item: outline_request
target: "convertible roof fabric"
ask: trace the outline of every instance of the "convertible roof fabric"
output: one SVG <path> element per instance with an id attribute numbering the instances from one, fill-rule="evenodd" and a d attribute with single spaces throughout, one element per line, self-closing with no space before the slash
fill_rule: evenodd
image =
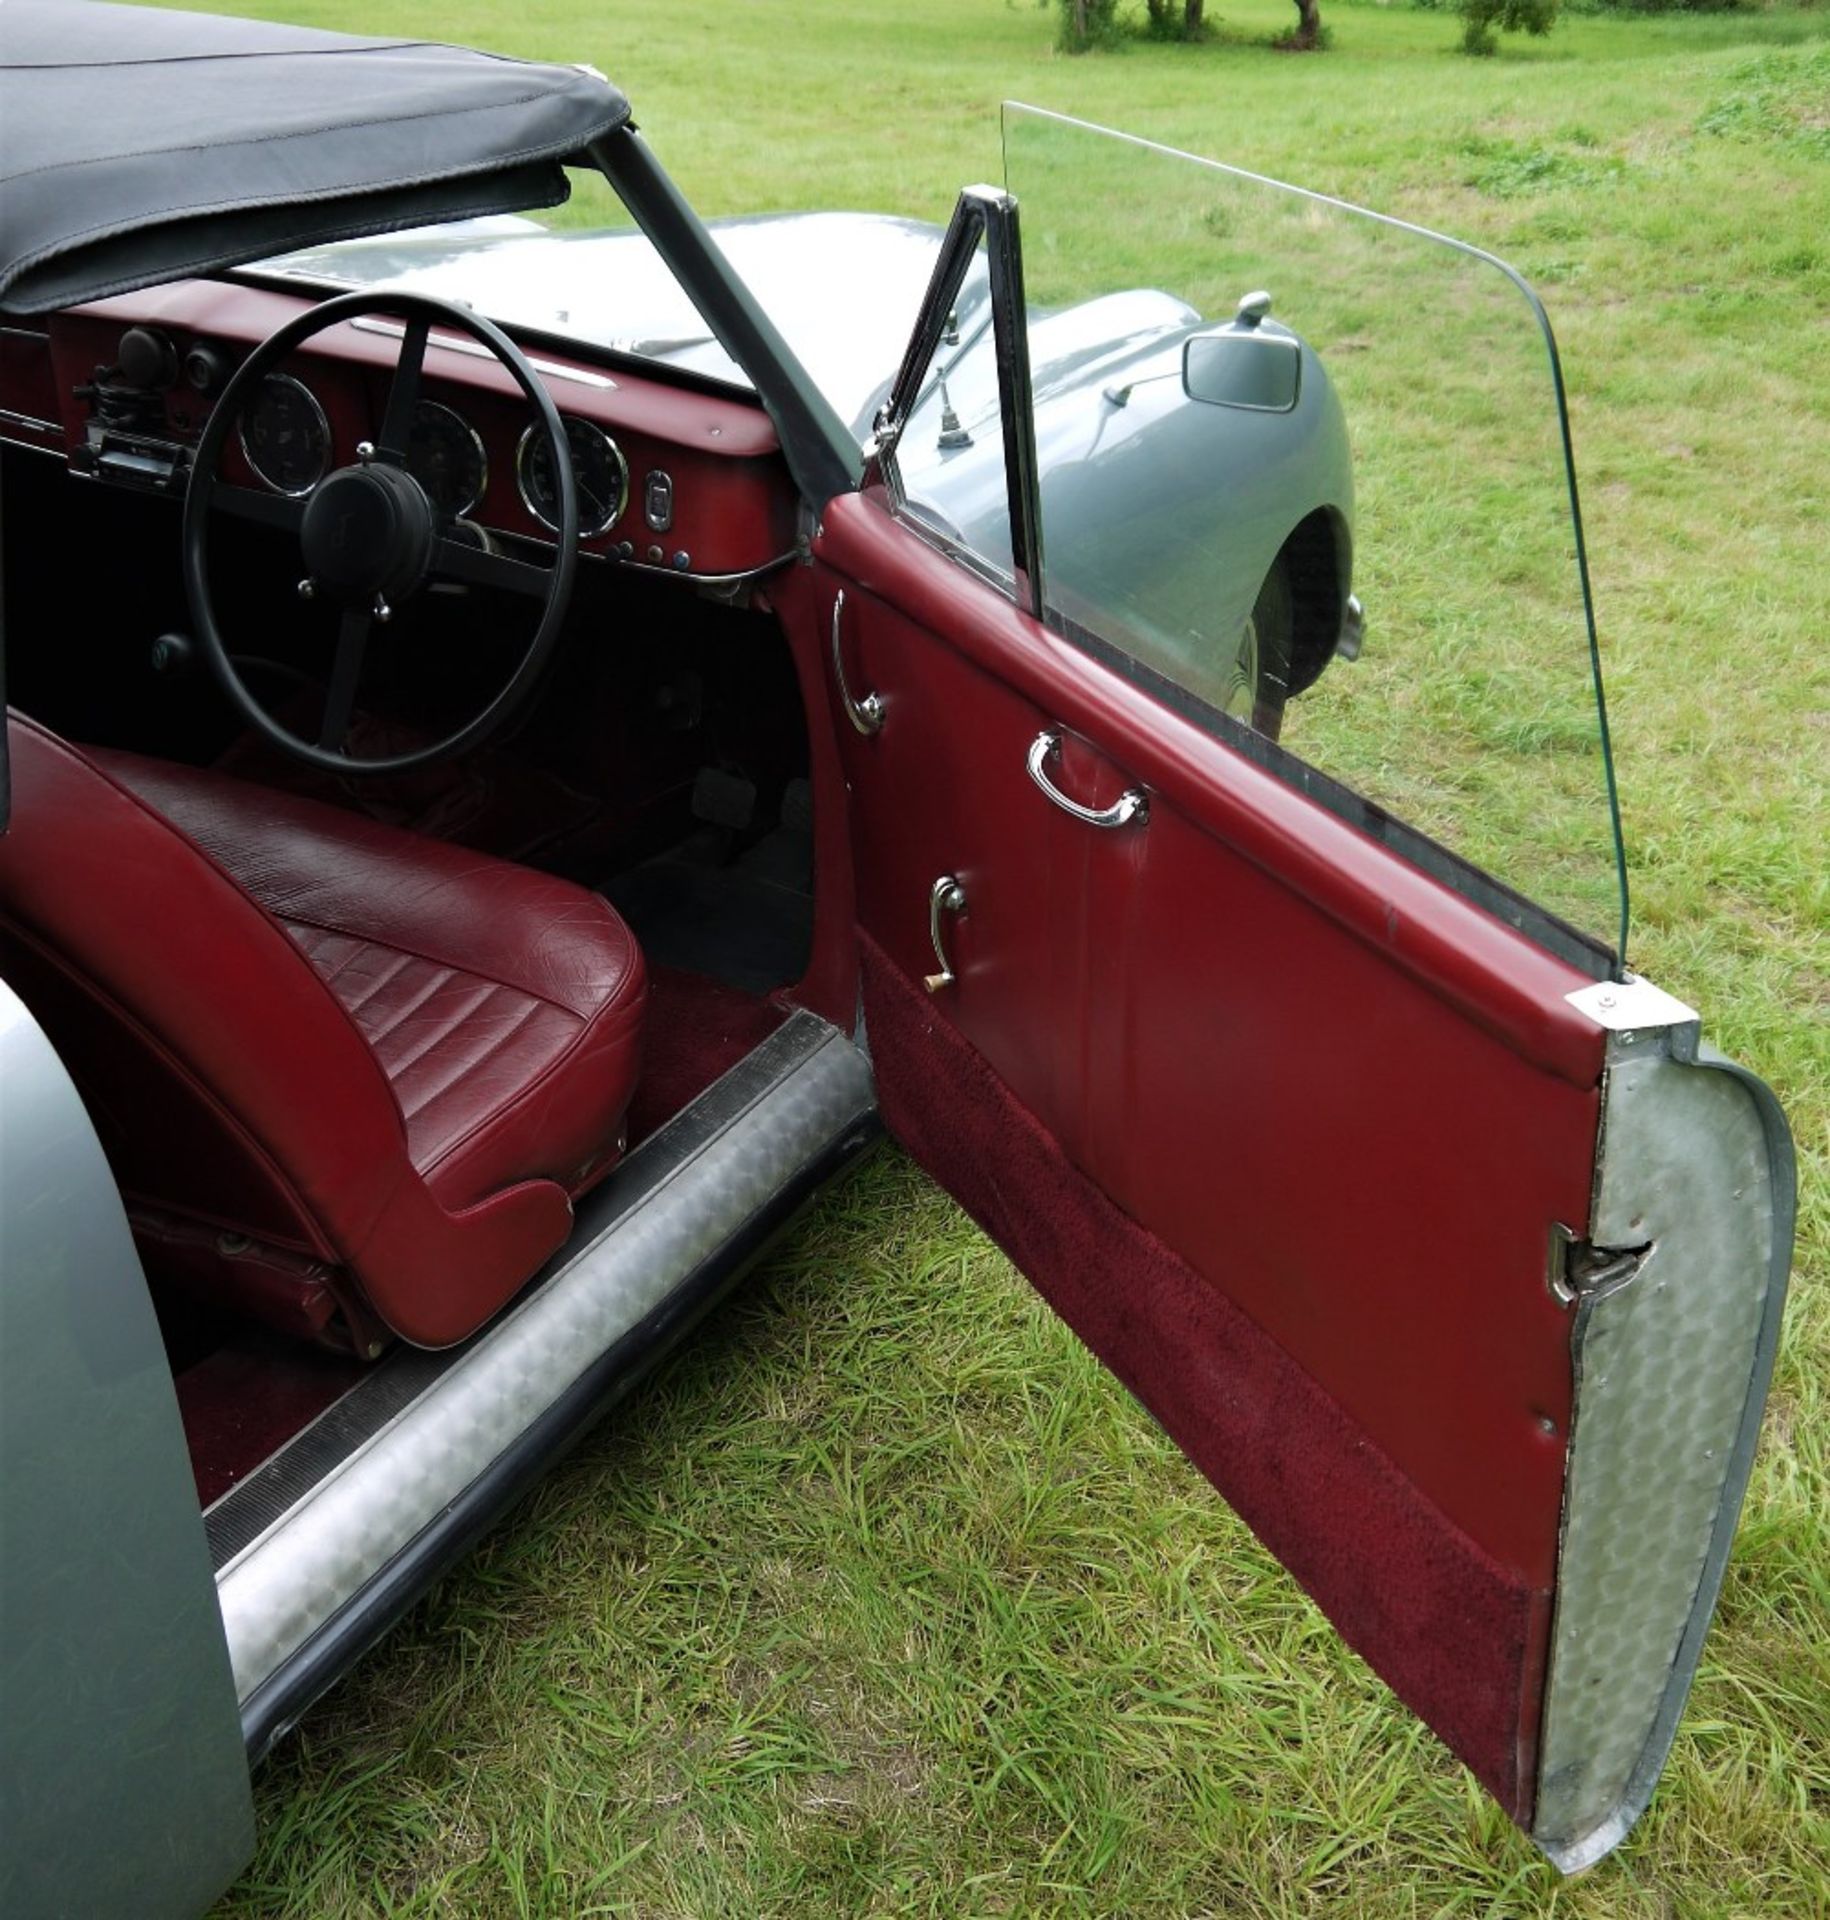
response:
<path id="1" fill-rule="evenodd" d="M 588 69 L 541 65 L 429 42 L 365 38 L 261 22 L 77 0 L 0 0 L 0 312 L 35 313 L 316 243 L 472 216 L 560 204 L 570 191 L 560 163 L 629 120 L 628 100 Z"/>

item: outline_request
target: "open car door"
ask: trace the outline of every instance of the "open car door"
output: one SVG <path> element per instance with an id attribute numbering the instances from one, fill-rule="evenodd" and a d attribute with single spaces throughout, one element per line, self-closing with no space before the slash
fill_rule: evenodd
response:
<path id="1" fill-rule="evenodd" d="M 873 485 L 829 503 L 814 548 L 850 802 L 866 1029 L 886 1122 L 1150 1410 L 1375 1668 L 1566 1871 L 1605 1854 L 1647 1804 L 1693 1672 L 1750 1466 L 1789 1262 L 1793 1179 L 1784 1120 L 1760 1083 L 1700 1050 L 1695 1015 L 1624 968 L 1624 897 L 1561 388 L 1548 327 L 1524 284 L 1486 256 L 1350 208 L 1032 111 L 1006 109 L 1007 186 L 966 193 L 879 431 Z M 1351 481 L 1335 470 L 1330 395 L 1352 451 Z"/>

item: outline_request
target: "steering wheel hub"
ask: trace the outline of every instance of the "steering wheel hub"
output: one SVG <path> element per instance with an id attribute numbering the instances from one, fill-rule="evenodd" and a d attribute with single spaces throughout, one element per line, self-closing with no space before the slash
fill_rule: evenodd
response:
<path id="1" fill-rule="evenodd" d="M 306 503 L 299 533 L 308 576 L 324 591 L 349 606 L 400 602 L 422 582 L 430 566 L 436 543 L 436 518 L 421 485 L 402 468 L 378 463 L 342 468 L 324 479 Z"/>

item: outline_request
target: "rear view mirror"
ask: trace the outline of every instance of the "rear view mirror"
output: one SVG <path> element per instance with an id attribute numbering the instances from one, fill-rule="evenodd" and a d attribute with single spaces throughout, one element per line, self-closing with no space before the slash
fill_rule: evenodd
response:
<path id="1" fill-rule="evenodd" d="M 1302 349 L 1292 335 L 1234 327 L 1189 336 L 1183 344 L 1182 383 L 1186 397 L 1200 403 L 1246 410 L 1280 413 L 1295 409 L 1301 386 Z"/>

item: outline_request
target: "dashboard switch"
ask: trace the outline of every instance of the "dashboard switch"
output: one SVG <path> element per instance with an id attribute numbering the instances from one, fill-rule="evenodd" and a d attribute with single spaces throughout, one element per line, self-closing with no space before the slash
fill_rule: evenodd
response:
<path id="1" fill-rule="evenodd" d="M 671 528 L 673 517 L 673 483 L 669 474 L 663 470 L 654 470 L 648 474 L 645 482 L 644 505 L 646 524 L 653 532 L 665 532 Z"/>

